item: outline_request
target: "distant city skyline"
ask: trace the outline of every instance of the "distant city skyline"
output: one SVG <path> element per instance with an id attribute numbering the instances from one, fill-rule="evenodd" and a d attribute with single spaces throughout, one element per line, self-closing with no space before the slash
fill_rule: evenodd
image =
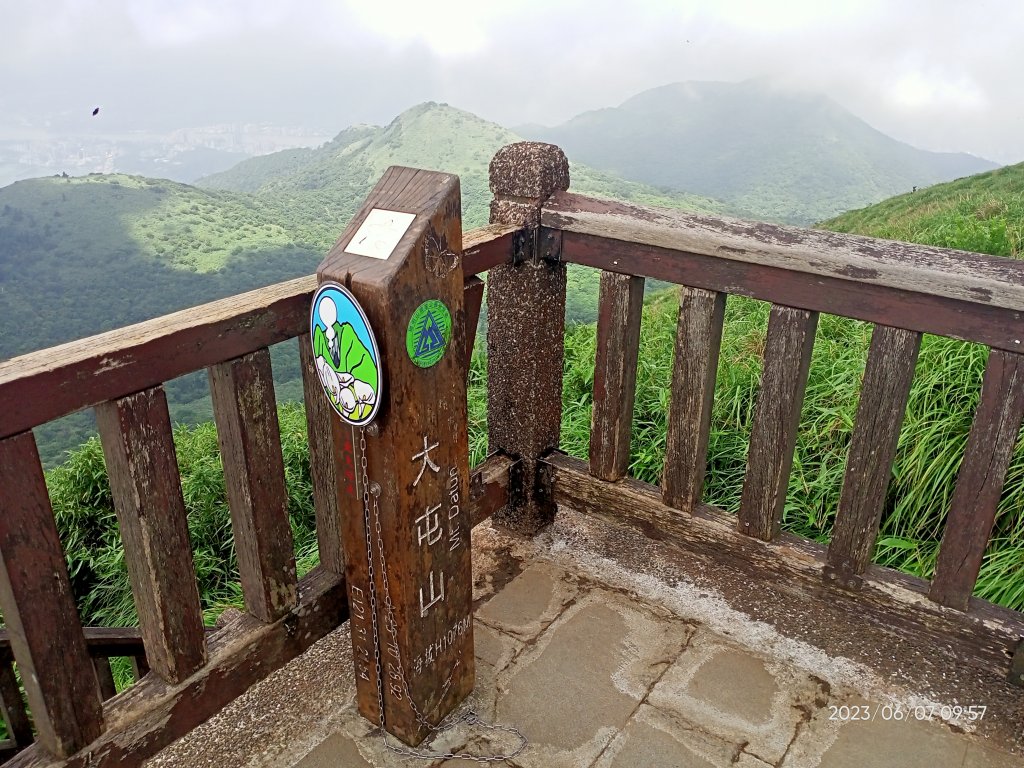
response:
<path id="1" fill-rule="evenodd" d="M 123 135 L 130 132 L 165 132 L 228 123 L 301 127 L 313 135 L 331 136 L 352 123 L 384 124 L 409 106 L 425 101 L 445 102 L 509 127 L 534 122 L 553 126 L 587 110 L 615 106 L 640 91 L 677 81 L 764 78 L 781 86 L 823 92 L 882 132 L 926 150 L 968 152 L 1006 164 L 1024 160 L 1024 51 L 1016 39 L 1024 25 L 1024 5 L 1008 0 L 907 0 L 898 4 L 879 0 L 760 2 L 753 0 L 638 0 L 627 7 L 608 0 L 523 0 L 514 4 L 472 4 L 465 1 L 345 3 L 317 0 L 290 5 L 265 1 L 133 0 L 0 0 L 0 66 L 7 77 L 0 95 L 0 137 L 18 132 L 27 123 L 60 135 Z"/>

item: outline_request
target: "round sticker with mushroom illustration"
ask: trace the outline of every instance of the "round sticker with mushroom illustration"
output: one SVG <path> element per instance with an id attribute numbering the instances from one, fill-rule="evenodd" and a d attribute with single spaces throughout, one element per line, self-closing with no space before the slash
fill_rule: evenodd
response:
<path id="1" fill-rule="evenodd" d="M 355 426 L 367 425 L 376 414 L 382 400 L 383 382 L 378 346 L 365 314 L 350 292 L 338 283 L 323 282 L 315 295 L 312 303 L 310 331 L 314 358 L 320 382 L 333 408 L 345 422 Z"/>

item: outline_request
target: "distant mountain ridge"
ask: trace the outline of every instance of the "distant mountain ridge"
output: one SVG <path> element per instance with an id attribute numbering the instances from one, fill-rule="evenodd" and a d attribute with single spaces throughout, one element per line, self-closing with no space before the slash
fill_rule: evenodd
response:
<path id="1" fill-rule="evenodd" d="M 523 140 L 517 134 L 468 112 L 443 104 L 428 102 L 406 110 L 386 126 L 352 126 L 342 131 L 330 142 L 316 149 L 293 150 L 247 159 L 229 170 L 198 180 L 197 187 L 250 193 L 292 222 L 300 222 L 304 232 L 314 235 L 317 244 L 328 249 L 357 208 L 380 175 L 391 165 L 406 165 L 454 173 L 460 175 L 464 228 L 473 228 L 487 223 L 489 201 L 488 168 L 490 160 L 500 147 Z M 666 192 L 576 163 L 570 155 L 572 188 L 579 192 L 656 205 L 702 211 L 725 211 L 727 207 L 715 200 L 681 191 Z"/>
<path id="2" fill-rule="evenodd" d="M 615 107 L 586 112 L 557 127 L 524 126 L 516 130 L 529 138 L 559 144 L 573 160 L 666 190 L 680 190 L 712 197 L 758 216 L 807 224 L 916 188 L 992 169 L 998 164 L 963 153 L 937 153 L 918 149 L 883 134 L 824 95 L 780 90 L 758 80 L 737 83 L 705 82 L 676 83 L 645 91 Z"/>

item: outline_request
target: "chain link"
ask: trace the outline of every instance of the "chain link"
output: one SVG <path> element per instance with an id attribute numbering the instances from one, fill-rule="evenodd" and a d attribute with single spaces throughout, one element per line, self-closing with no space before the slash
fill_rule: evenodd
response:
<path id="1" fill-rule="evenodd" d="M 363 508 L 368 567 L 371 620 L 374 647 L 379 723 L 384 746 L 390 751 L 403 756 L 421 759 L 463 759 L 485 764 L 507 761 L 519 755 L 528 745 L 527 739 L 517 727 L 486 723 L 470 708 L 461 713 L 452 712 L 434 725 L 422 713 L 412 697 L 401 656 L 389 585 L 378 503 L 380 488 L 376 483 L 371 490 L 367 469 L 365 428 L 360 428 L 359 444 Z M 385 728 L 384 702 L 382 677 L 383 669 L 377 614 L 377 601 L 371 528 L 376 534 L 382 585 L 384 593 L 385 626 L 390 635 L 403 692 L 419 725 L 435 736 L 460 724 L 475 725 L 485 730 L 506 732 L 515 735 L 520 743 L 511 753 L 481 756 L 463 753 L 425 751 L 391 743 Z M 372 494 L 373 520 L 370 519 L 370 498 Z"/>

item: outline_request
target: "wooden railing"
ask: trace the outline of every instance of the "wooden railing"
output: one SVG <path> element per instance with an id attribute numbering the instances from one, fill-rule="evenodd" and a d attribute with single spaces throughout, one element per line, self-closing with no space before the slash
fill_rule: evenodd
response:
<path id="1" fill-rule="evenodd" d="M 525 533 L 541 529 L 564 506 L 653 535 L 690 554 L 850 610 L 867 621 L 945 649 L 984 672 L 1024 680 L 1022 615 L 971 597 L 1024 407 L 1024 378 L 1018 373 L 1024 336 L 1024 265 L 1008 260 L 849 236 L 642 208 L 568 194 L 568 163 L 556 146 L 528 143 L 505 147 L 491 161 L 492 225 L 464 236 L 467 345 L 472 346 L 488 269 L 488 460 L 473 473 L 470 505 L 474 524 L 488 517 Z M 336 479 L 327 405 L 321 396 L 306 334 L 315 278 L 302 278 L 0 364 L 0 603 L 39 743 L 14 757 L 14 765 L 137 765 L 347 620 Z M 927 332 L 980 342 L 993 349 L 932 583 L 870 564 L 921 334 Z M 87 406 L 95 407 L 141 629 L 131 648 L 97 650 L 95 633 L 80 626 L 31 429 Z M 875 323 L 835 526 L 828 548 L 779 530 L 819 311 Z M 163 382 L 203 367 L 208 368 L 246 610 L 210 632 L 203 628 Z M 750 296 L 772 304 L 739 515 L 702 503 L 710 419 L 727 296 Z M 660 488 L 627 477 L 644 278 L 665 280 L 681 286 L 664 474 Z M 320 566 L 296 580 L 268 346 L 300 336 Z M 559 453 L 566 276 L 567 262 L 602 269 L 589 464 Z M 8 655 L 0 658 L 0 691 L 14 751 L 32 737 Z M 113 697 L 99 657 L 139 654 L 139 639 L 152 673 Z"/>
<path id="2" fill-rule="evenodd" d="M 348 616 L 328 409 L 319 390 L 308 337 L 309 305 L 317 280 L 309 276 L 0 363 L 0 602 L 10 644 L 0 643 L 0 695 L 10 738 L 0 748 L 7 755 L 39 742 L 16 756 L 11 765 L 46 765 L 63 758 L 70 765 L 135 765 L 210 716 L 249 687 L 343 623 Z M 94 406 L 140 627 L 134 631 L 84 629 L 80 625 L 32 428 L 86 407 Z M 202 616 L 163 381 L 206 367 L 208 371 L 246 613 L 208 632 Z M 269 350 L 271 344 L 300 337 L 320 566 L 297 580 Z M 516 227 L 494 226 L 465 235 L 466 315 L 478 318 L 484 285 L 474 274 L 512 258 Z M 498 455 L 474 472 L 471 512 L 475 524 L 505 503 L 513 462 Z M 145 662 L 138 683 L 116 695 L 107 658 L 126 655 Z M 11 650 L 19 671 L 35 734 L 11 664 Z"/>
<path id="3" fill-rule="evenodd" d="M 533 251 L 518 265 L 494 269 L 488 282 L 490 446 L 521 459 L 528 476 L 525 493 L 495 517 L 528 530 L 549 521 L 557 506 L 565 506 L 669 540 L 700 558 L 740 570 L 753 580 L 782 583 L 813 601 L 846 607 L 863 620 L 955 655 L 958 661 L 1024 684 L 1024 616 L 972 596 L 1024 410 L 1024 264 L 1014 260 L 862 237 L 654 209 L 592 199 L 568 193 L 560 150 L 506 147 L 509 154 L 540 153 L 549 169 L 533 172 L 539 178 L 559 178 L 560 184 L 529 190 L 501 184 L 501 167 L 525 167 L 522 157 L 497 158 L 492 167 L 493 212 L 532 197 Z M 922 332 L 982 343 L 991 348 L 980 399 L 945 526 L 935 576 L 931 582 L 871 564 Z M 874 323 L 874 327 L 835 521 L 828 546 L 779 532 L 819 311 Z M 702 503 L 710 424 L 727 296 L 746 296 L 772 303 L 738 516 Z M 644 278 L 679 284 L 680 300 L 662 482 L 660 488 L 627 478 Z M 566 263 L 601 269 L 589 464 L 558 452 Z M 509 332 L 529 346 L 508 344 Z"/>

